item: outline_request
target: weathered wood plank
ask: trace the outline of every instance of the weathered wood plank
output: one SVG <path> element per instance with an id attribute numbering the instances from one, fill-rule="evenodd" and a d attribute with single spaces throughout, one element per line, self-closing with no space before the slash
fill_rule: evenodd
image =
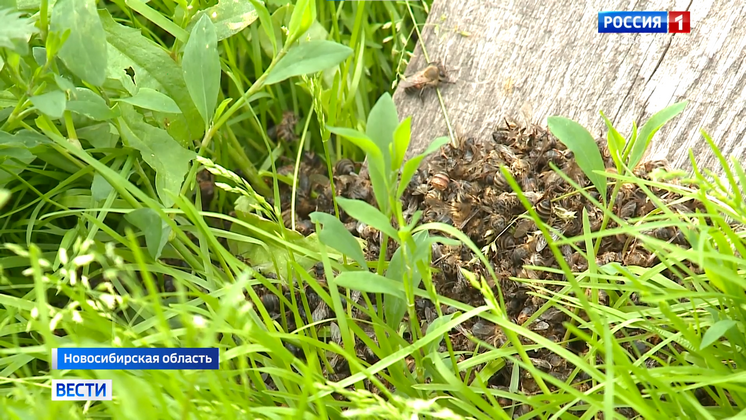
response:
<path id="1" fill-rule="evenodd" d="M 702 166 L 716 170 L 719 166 L 699 131 L 703 129 L 714 139 L 725 156 L 746 157 L 746 65 L 746 3 L 725 0 L 703 1 L 631 1 L 611 0 L 584 2 L 569 0 L 546 1 L 436 0 L 406 74 L 411 74 L 427 65 L 420 46 L 424 42 L 430 60 L 443 60 L 458 83 L 440 88 L 445 107 L 453 124 L 460 123 L 465 133 L 487 141 L 493 129 L 505 115 L 519 117 L 522 110 L 530 109 L 530 121 L 545 126 L 547 116 L 560 115 L 574 119 L 589 129 L 594 136 L 605 136 L 606 128 L 599 114 L 601 109 L 624 136 L 630 134 L 633 120 L 640 124 L 665 106 L 684 100 L 689 100 L 688 108 L 656 134 L 648 158 L 668 158 L 674 167 L 689 168 L 687 149 L 691 148 Z M 597 12 L 604 10 L 691 10 L 692 28 L 691 34 L 597 34 Z M 411 115 L 413 139 L 408 156 L 420 153 L 433 138 L 449 134 L 435 91 L 426 94 L 424 104 L 417 97 L 397 89 L 394 98 L 401 118 Z"/>

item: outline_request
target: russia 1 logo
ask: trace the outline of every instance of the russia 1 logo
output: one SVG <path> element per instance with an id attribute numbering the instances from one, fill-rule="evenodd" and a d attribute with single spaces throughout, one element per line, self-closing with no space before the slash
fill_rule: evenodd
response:
<path id="1" fill-rule="evenodd" d="M 670 11 L 668 18 L 668 33 L 691 33 L 690 11 Z"/>

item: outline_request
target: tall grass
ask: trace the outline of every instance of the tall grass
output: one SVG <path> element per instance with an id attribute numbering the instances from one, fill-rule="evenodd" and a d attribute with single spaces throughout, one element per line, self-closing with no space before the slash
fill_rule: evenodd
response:
<path id="1" fill-rule="evenodd" d="M 224 111 L 252 92 L 205 144 L 198 142 L 187 147 L 204 157 L 195 161 L 222 176 L 213 209 L 202 209 L 189 184 L 168 196 L 175 206 L 166 206 L 150 165 L 139 150 L 112 146 L 122 126 L 101 126 L 68 111 L 58 120 L 34 109 L 21 85 L 43 91 L 60 75 L 70 75 L 61 63 L 39 64 L 38 53 L 3 46 L 0 146 L 6 155 L 0 166 L 7 175 L 0 193 L 0 242 L 0 411 L 5 419 L 81 418 L 389 418 L 568 419 L 613 418 L 738 418 L 746 407 L 744 384 L 744 225 L 746 176 L 739 162 L 720 159 L 723 168 L 734 167 L 724 182 L 698 170 L 676 183 L 666 178 L 642 179 L 622 171 L 608 183 L 634 182 L 655 201 L 663 189 L 706 204 L 701 212 L 686 215 L 661 202 L 659 215 L 603 231 L 556 241 L 552 246 L 581 242 L 593 262 L 594 240 L 624 232 L 656 252 L 660 263 L 648 269 L 594 264 L 558 291 L 538 281 L 533 289 L 549 301 L 533 318 L 555 307 L 571 316 L 568 331 L 592 344 L 589 353 L 578 355 L 507 319 L 503 301 L 475 277 L 471 283 L 484 294 L 486 304 L 477 308 L 436 295 L 431 278 L 428 229 L 470 242 L 465 236 L 445 225 L 407 226 L 397 206 L 400 165 L 383 165 L 376 195 L 381 208 L 356 209 L 361 219 L 399 222 L 389 237 L 400 245 L 398 272 L 385 260 L 357 263 L 350 253 L 320 236 L 304 240 L 283 227 L 272 204 L 272 188 L 262 177 L 311 150 L 333 162 L 342 155 L 357 158 L 399 150 L 409 136 L 391 136 L 397 148 L 382 142 L 365 149 L 362 132 L 379 141 L 379 125 L 367 125 L 373 108 L 397 76 L 414 45 L 410 6 L 419 25 L 426 19 L 427 3 L 317 1 L 311 35 L 351 47 L 352 52 L 335 71 L 296 77 L 251 91 L 275 57 L 259 19 L 237 35 L 218 41 L 222 80 L 218 103 L 231 98 Z M 67 346 L 220 347 L 222 369 L 215 371 L 50 371 L 51 348 Z M 146 19 L 138 2 L 103 3 L 119 23 L 135 28 L 177 58 L 185 44 L 153 21 L 165 16 L 181 29 L 191 29 L 174 2 L 163 0 L 145 4 L 155 14 Z M 448 333 L 477 316 L 501 326 L 510 343 L 500 348 L 480 343 L 486 351 L 467 359 L 453 351 Z M 51 378 L 114 379 L 115 400 L 91 403 L 49 401 Z M 309 326 L 307 296 L 284 298 L 282 281 L 289 288 L 309 287 L 328 303 L 342 339 L 334 343 L 331 325 Z M 411 306 L 415 295 L 453 306 L 459 312 L 440 315 L 425 332 L 405 340 L 402 331 L 418 331 L 419 321 Z M 562 380 L 532 365 L 527 353 L 544 346 L 575 366 L 573 377 Z M 46 18 L 47 1 L 17 17 L 37 25 L 28 45 L 55 50 Z M 266 249 L 280 279 L 251 267 L 223 246 L 227 244 Z M 266 135 L 288 109 L 299 115 L 299 143 L 283 143 Z M 253 287 L 260 286 L 281 296 L 289 317 L 272 320 Z M 684 249 L 652 237 L 651 230 L 674 225 L 685 231 L 692 248 Z M 266 2 L 283 42 L 292 13 L 286 5 Z M 348 361 L 352 375 L 338 382 L 329 377 L 327 356 L 334 354 Z M 367 287 L 381 296 L 375 305 L 344 304 L 352 291 Z M 486 386 L 490 374 L 508 368 L 515 384 L 506 390 Z M 537 393 L 520 392 L 517 378 L 528 373 L 542 386 Z M 371 364 L 358 354 L 355 342 L 364 342 L 379 360 Z M 145 124 L 171 129 L 163 118 L 144 113 Z M 351 308 L 370 319 L 365 329 L 352 320 Z M 604 291 L 612 303 L 603 305 L 595 292 L 586 299 L 584 289 Z M 326 285 L 308 270 L 321 262 Z M 224 216 L 234 205 L 250 216 Z M 575 377 L 587 378 L 583 387 L 569 385 Z M 333 220 L 315 220 L 333 233 Z M 377 282 L 359 282 L 363 275 L 378 275 Z M 230 221 L 235 228 L 227 231 L 215 219 Z M 591 318 L 578 316 L 574 309 L 585 308 Z M 215 5 L 197 2 L 196 11 Z M 150 249 L 163 245 L 158 259 Z M 354 204 L 347 203 L 344 210 L 355 213 Z M 250 183 L 232 174 L 240 170 Z M 399 325 L 406 312 L 409 326 Z"/>

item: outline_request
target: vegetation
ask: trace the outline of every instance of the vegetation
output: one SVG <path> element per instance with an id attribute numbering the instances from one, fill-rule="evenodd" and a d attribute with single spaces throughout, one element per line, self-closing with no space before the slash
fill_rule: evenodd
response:
<path id="1" fill-rule="evenodd" d="M 582 154 L 593 140 L 576 122 L 551 117 L 548 127 L 569 147 L 602 199 L 582 190 L 618 228 L 590 233 L 585 212 L 583 236 L 548 240 L 550 248 L 578 243 L 590 263 L 603 236 L 624 233 L 644 243 L 662 261 L 650 269 L 592 264 L 581 274 L 562 266 L 567 282 L 535 316 L 555 306 L 582 308 L 590 317 L 574 316 L 568 329 L 592 345 L 592 351 L 579 356 L 506 318 L 504 303 L 479 277 L 465 273 L 486 303 L 476 308 L 438 296 L 432 284 L 430 244 L 463 242 L 484 258 L 468 237 L 450 225 L 405 220 L 399 200 L 424 155 L 404 162 L 410 138 L 409 120 L 400 121 L 389 93 L 416 42 L 416 25 L 424 25 L 429 3 L 296 1 L 142 1 L 42 0 L 0 3 L 0 323 L 0 414 L 10 419 L 105 418 L 447 418 L 510 419 L 517 413 L 515 402 L 531 408 L 521 418 L 624 418 L 619 407 L 629 407 L 642 418 L 739 418 L 746 408 L 744 383 L 746 244 L 744 240 L 746 172 L 737 160 L 727 161 L 703 132 L 727 172 L 724 181 L 696 168 L 693 175 L 675 171 L 645 180 L 634 172 L 656 131 L 684 108 L 680 103 L 661 111 L 625 138 L 609 123 L 608 143 L 617 174 L 606 173 L 594 153 Z M 278 174 L 278 167 L 300 161 L 309 150 L 323 157 L 329 168 L 342 157 L 368 161 L 377 208 L 358 200 L 337 199 L 338 209 L 379 230 L 399 247 L 391 260 L 366 261 L 360 244 L 332 214 L 313 213 L 318 233 L 307 238 L 283 226 L 278 185 L 293 182 L 294 175 Z M 222 369 L 215 371 L 51 371 L 51 348 L 68 347 L 220 347 Z M 332 309 L 342 345 L 305 327 L 308 299 L 281 299 L 293 318 L 272 319 L 252 287 L 258 284 L 280 296 L 283 280 L 289 288 L 311 287 Z M 705 204 L 705 211 L 690 214 L 675 211 L 675 203 L 659 203 L 660 213 L 639 220 L 621 221 L 612 212 L 615 194 L 605 195 L 608 184 L 620 189 L 624 182 L 636 184 L 653 200 L 662 189 Z M 449 331 L 478 316 L 501 326 L 509 341 L 461 362 L 450 345 Z M 51 379 L 114 379 L 115 400 L 91 403 L 49 401 Z M 532 366 L 526 352 L 544 346 L 573 364 L 589 385 L 581 391 Z M 352 320 L 349 297 L 353 290 L 375 293 L 376 301 L 354 308 L 369 317 L 375 341 Z M 219 178 L 212 207 L 204 209 L 195 176 L 204 167 Z M 436 303 L 438 318 L 421 335 L 413 297 L 425 297 Z M 337 383 L 323 374 L 329 353 L 342 355 L 353 374 Z M 648 235 L 647 231 L 668 226 L 680 228 L 691 246 L 686 249 Z M 272 135 L 288 110 L 299 116 L 296 143 Z M 484 378 L 509 364 L 516 384 L 507 390 L 489 389 Z M 516 387 L 524 370 L 543 384 L 541 392 L 529 395 Z M 657 345 L 641 355 L 631 355 L 622 345 L 656 336 Z M 380 360 L 372 365 L 355 354 L 355 340 L 365 341 Z M 321 262 L 328 284 L 321 284 L 308 270 Z M 440 313 L 440 302 L 460 309 L 455 314 Z M 435 139 L 426 154 L 436 151 L 448 139 Z M 599 303 L 600 290 L 613 298 L 610 306 Z M 182 260 L 188 269 L 178 269 L 164 261 Z M 621 326 L 634 328 L 635 335 L 619 336 Z M 301 327 L 292 333 L 283 332 L 291 320 Z M 475 365 L 487 362 L 487 366 L 472 376 Z M 674 273 L 675 282 L 660 273 Z"/>

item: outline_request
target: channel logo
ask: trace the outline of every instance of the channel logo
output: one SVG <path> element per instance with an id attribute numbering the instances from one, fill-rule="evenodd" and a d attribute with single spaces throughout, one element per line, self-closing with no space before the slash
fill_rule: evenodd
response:
<path id="1" fill-rule="evenodd" d="M 52 401 L 99 401 L 112 400 L 113 395 L 112 384 L 112 380 L 83 380 L 73 379 L 71 380 L 52 380 Z"/>
<path id="2" fill-rule="evenodd" d="M 623 12 L 616 11 L 612 12 L 598 12 L 598 33 L 691 33 L 690 11 L 671 11 L 667 12 L 663 11 L 631 11 Z"/>

